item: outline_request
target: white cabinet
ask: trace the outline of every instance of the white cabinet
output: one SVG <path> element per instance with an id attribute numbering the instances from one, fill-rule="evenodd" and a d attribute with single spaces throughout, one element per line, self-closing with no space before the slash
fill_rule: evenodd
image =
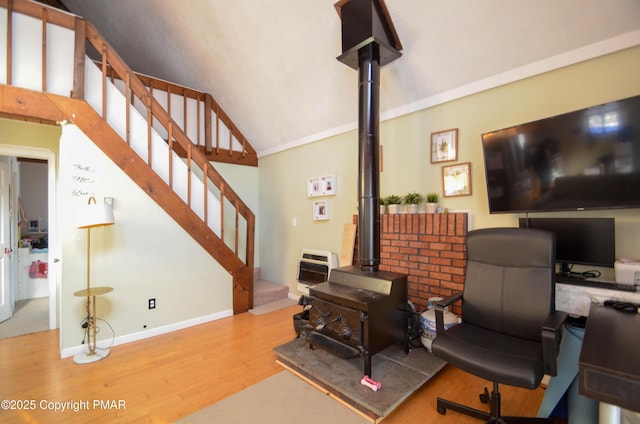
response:
<path id="1" fill-rule="evenodd" d="M 42 297 L 49 297 L 48 279 L 44 271 L 48 262 L 48 253 L 32 253 L 29 248 L 18 248 L 17 284 L 15 300 L 21 300 Z M 30 276 L 30 270 L 32 271 Z"/>

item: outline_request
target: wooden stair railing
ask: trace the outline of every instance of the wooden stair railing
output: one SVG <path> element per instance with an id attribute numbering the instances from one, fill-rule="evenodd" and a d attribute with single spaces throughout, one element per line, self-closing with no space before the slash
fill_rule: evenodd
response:
<path id="1" fill-rule="evenodd" d="M 233 276 L 233 313 L 246 312 L 253 304 L 253 284 L 255 217 L 247 206 L 211 165 L 205 153 L 194 144 L 153 96 L 151 92 L 90 23 L 83 19 L 27 0 L 0 0 L 0 7 L 7 8 L 7 66 L 6 85 L 0 85 L 0 113 L 54 121 L 67 120 L 74 123 L 187 231 Z M 42 20 L 42 92 L 12 87 L 12 11 Z M 75 56 L 73 70 L 73 90 L 70 98 L 47 92 L 47 23 L 69 28 L 75 32 Z M 86 91 L 96 90 L 86 83 L 96 71 L 86 60 L 87 45 L 93 47 L 101 56 L 101 104 L 96 104 L 84 96 Z M 114 87 L 109 78 L 115 77 L 124 81 L 124 107 L 117 108 L 118 100 L 113 100 Z M 146 149 L 140 150 L 141 137 L 131 137 L 139 133 L 141 118 L 146 119 Z M 158 147 L 158 136 L 154 124 L 166 129 L 167 139 L 162 141 L 165 150 Z M 125 129 L 115 125 L 114 113 L 124 113 Z M 139 116 L 140 105 L 144 106 L 144 116 Z M 184 159 L 178 155 L 182 150 Z"/>
<path id="2" fill-rule="evenodd" d="M 167 105 L 164 107 L 177 125 L 186 133 L 191 141 L 204 153 L 206 158 L 211 161 L 251 166 L 258 166 L 257 153 L 250 143 L 225 112 L 210 94 L 146 75 L 133 72 L 148 89 L 155 98 L 155 93 L 159 92 L 166 97 Z M 108 64 L 106 73 L 114 84 L 121 76 Z M 172 108 L 174 95 L 178 97 L 177 101 L 181 102 L 182 116 L 176 116 Z M 195 114 L 190 114 L 187 105 L 188 100 L 195 102 L 197 108 Z M 188 135 L 187 123 L 190 119 L 196 121 L 192 133 Z M 179 145 L 175 149 L 182 157 L 186 157 L 186 152 L 179 151 Z M 238 145 L 240 149 L 234 149 L 233 145 Z"/>

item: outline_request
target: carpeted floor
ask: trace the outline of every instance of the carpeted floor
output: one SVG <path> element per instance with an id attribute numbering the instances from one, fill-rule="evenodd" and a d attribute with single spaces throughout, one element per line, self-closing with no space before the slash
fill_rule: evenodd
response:
<path id="1" fill-rule="evenodd" d="M 8 338 L 38 332 L 49 330 L 49 298 L 44 297 L 42 298 L 29 299 L 15 302 L 15 307 L 13 317 L 0 323 L 0 338 Z"/>
<path id="2" fill-rule="evenodd" d="M 242 391 L 180 420 L 177 424 L 203 424 L 213 423 L 236 424 L 256 423 L 273 424 L 369 424 L 369 421 L 287 371 L 283 371 Z"/>

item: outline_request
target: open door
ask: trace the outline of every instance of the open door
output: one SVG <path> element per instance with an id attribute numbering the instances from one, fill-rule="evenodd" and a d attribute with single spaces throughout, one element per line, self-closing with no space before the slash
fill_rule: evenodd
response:
<path id="1" fill-rule="evenodd" d="M 11 252 L 10 229 L 9 196 L 10 168 L 7 157 L 0 157 L 0 322 L 7 320 L 12 316 L 14 305 L 14 301 L 10 279 L 10 271 L 9 256 Z"/>
<path id="2" fill-rule="evenodd" d="M 13 286 L 15 282 L 10 281 L 13 270 L 17 270 L 18 263 L 17 259 L 18 253 L 14 245 L 14 252 L 10 254 L 4 248 L 12 249 L 12 231 L 18 231 L 11 226 L 17 224 L 16 210 L 11 211 L 11 200 L 17 206 L 17 195 L 10 185 L 17 175 L 12 175 L 11 157 L 19 157 L 46 160 L 48 164 L 47 186 L 48 194 L 48 222 L 49 248 L 48 265 L 49 307 L 49 329 L 54 329 L 58 327 L 58 321 L 57 298 L 61 271 L 60 260 L 60 254 L 61 248 L 57 234 L 56 178 L 56 158 L 52 150 L 29 146 L 0 144 L 0 252 L 2 256 L 0 260 L 0 323 L 11 316 L 14 311 L 15 291 Z M 15 243 L 15 237 L 20 237 L 13 234 Z"/>

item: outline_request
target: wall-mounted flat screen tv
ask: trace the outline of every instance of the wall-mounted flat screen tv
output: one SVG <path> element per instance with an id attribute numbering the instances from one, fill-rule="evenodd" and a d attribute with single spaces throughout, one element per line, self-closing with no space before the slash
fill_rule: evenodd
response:
<path id="1" fill-rule="evenodd" d="M 640 95 L 483 134 L 482 138 L 489 207 L 490 213 L 501 213 L 622 208 L 640 208 Z"/>

